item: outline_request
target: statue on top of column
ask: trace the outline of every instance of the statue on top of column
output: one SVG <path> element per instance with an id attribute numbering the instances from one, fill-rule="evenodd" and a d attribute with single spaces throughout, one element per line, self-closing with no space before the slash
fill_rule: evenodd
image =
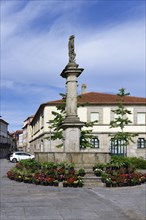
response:
<path id="1" fill-rule="evenodd" d="M 75 36 L 73 35 L 72 34 L 69 38 L 68 46 L 69 54 L 69 63 L 75 63 L 75 58 L 76 54 L 74 50 L 74 40 Z"/>

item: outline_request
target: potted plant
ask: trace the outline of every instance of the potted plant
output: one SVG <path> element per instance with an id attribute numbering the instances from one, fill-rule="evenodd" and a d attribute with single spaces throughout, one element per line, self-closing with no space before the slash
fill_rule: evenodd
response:
<path id="1" fill-rule="evenodd" d="M 85 174 L 85 169 L 83 168 L 79 169 L 78 172 L 79 176 L 84 176 Z"/>
<path id="2" fill-rule="evenodd" d="M 102 170 L 98 168 L 97 167 L 94 171 L 94 174 L 97 176 L 101 176 L 102 172 Z"/>
<path id="3" fill-rule="evenodd" d="M 141 183 L 144 183 L 145 181 L 145 179 L 144 174 L 141 178 Z"/>
<path id="4" fill-rule="evenodd" d="M 117 187 L 117 182 L 116 181 L 112 181 L 112 187 Z"/>
<path id="5" fill-rule="evenodd" d="M 36 185 L 39 185 L 40 183 L 39 179 L 36 178 L 34 182 Z"/>
<path id="6" fill-rule="evenodd" d="M 68 185 L 70 187 L 74 186 L 73 185 L 73 182 L 76 181 L 76 178 L 73 176 L 67 179 Z"/>
<path id="7" fill-rule="evenodd" d="M 25 176 L 23 179 L 24 184 L 25 183 L 29 183 L 30 179 L 29 177 Z"/>
<path id="8" fill-rule="evenodd" d="M 131 179 L 130 184 L 130 186 L 135 186 L 136 184 L 135 180 L 133 179 Z"/>
<path id="9" fill-rule="evenodd" d="M 78 179 L 78 187 L 83 187 L 84 184 L 82 179 Z"/>
<path id="10" fill-rule="evenodd" d="M 53 186 L 54 179 L 51 177 L 47 177 L 46 176 L 45 181 L 49 186 Z"/>
<path id="11" fill-rule="evenodd" d="M 65 180 L 63 180 L 63 187 L 67 187 L 68 186 L 68 182 Z"/>
<path id="12" fill-rule="evenodd" d="M 106 178 L 105 182 L 106 186 L 107 187 L 111 187 L 112 186 L 112 182 L 111 178 Z"/>
<path id="13" fill-rule="evenodd" d="M 104 184 L 105 183 L 107 178 L 108 178 L 108 174 L 104 171 L 102 171 L 101 176 L 101 180 Z"/>
<path id="14" fill-rule="evenodd" d="M 54 180 L 53 183 L 54 186 L 59 186 L 59 181 L 58 180 Z"/>
<path id="15" fill-rule="evenodd" d="M 75 180 L 72 184 L 73 187 L 77 187 L 78 185 L 78 180 Z"/>
<path id="16" fill-rule="evenodd" d="M 14 180 L 14 173 L 12 171 L 8 171 L 7 173 L 7 177 L 12 180 Z"/>
<path id="17" fill-rule="evenodd" d="M 20 175 L 17 176 L 17 181 L 20 182 L 24 181 L 23 180 L 23 177 Z"/>
<path id="18" fill-rule="evenodd" d="M 75 165 L 76 164 L 72 163 L 68 166 L 68 169 L 70 174 L 74 174 L 75 170 Z"/>

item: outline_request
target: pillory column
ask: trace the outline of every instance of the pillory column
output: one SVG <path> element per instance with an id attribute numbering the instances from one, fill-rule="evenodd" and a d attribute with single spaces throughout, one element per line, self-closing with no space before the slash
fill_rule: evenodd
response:
<path id="1" fill-rule="evenodd" d="M 80 147 L 80 130 L 84 123 L 80 121 L 77 115 L 77 77 L 81 74 L 84 69 L 82 68 L 78 68 L 78 66 L 75 61 L 75 57 L 76 55 L 74 49 L 74 35 L 71 35 L 69 39 L 68 47 L 69 53 L 69 62 L 63 71 L 62 70 L 61 76 L 66 79 L 66 117 L 62 125 L 63 130 L 64 128 L 65 143 L 64 141 L 65 148 L 65 152 L 75 152 L 79 151 Z"/>

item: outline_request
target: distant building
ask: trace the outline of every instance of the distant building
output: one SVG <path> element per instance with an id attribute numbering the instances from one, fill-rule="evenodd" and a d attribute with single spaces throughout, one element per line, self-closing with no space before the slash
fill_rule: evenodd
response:
<path id="1" fill-rule="evenodd" d="M 32 127 L 30 125 L 31 121 L 32 121 L 34 116 L 29 116 L 24 122 L 23 129 L 22 127 L 23 131 L 23 138 L 22 136 L 23 140 L 23 147 L 22 147 L 24 152 L 30 152 L 30 143 L 29 143 L 31 136 L 32 131 Z"/>
<path id="2" fill-rule="evenodd" d="M 124 155 L 131 156 L 142 157 L 146 159 L 146 98 L 128 96 L 124 98 L 124 104 L 127 109 L 131 111 L 131 115 L 128 115 L 129 119 L 133 122 L 125 127 L 125 131 L 139 134 L 134 139 L 135 143 L 131 143 L 126 149 L 122 143 L 118 143 L 118 147 L 111 139 L 110 135 L 115 133 L 120 130 L 117 128 L 110 128 L 110 121 L 114 119 L 115 114 L 111 111 L 117 109 L 117 95 L 94 92 L 85 93 L 85 84 L 83 90 L 83 92 L 78 98 L 78 104 L 80 104 L 80 107 L 78 107 L 78 114 L 80 121 L 87 122 L 97 120 L 97 122 L 92 129 L 92 133 L 94 136 L 91 141 L 93 145 L 93 149 L 82 149 L 82 145 L 80 150 L 87 152 L 109 152 L 115 155 Z M 30 147 L 30 152 L 63 152 L 63 148 L 56 148 L 56 145 L 60 144 L 59 140 L 53 141 L 49 138 L 53 132 L 49 127 L 49 123 L 54 117 L 52 112 L 57 110 L 56 106 L 62 102 L 62 100 L 53 101 L 41 104 L 33 118 L 31 123 L 27 124 L 28 128 L 28 132 Z"/>
<path id="3" fill-rule="evenodd" d="M 0 158 L 6 158 L 9 153 L 15 151 L 16 147 L 15 142 L 14 142 L 12 137 L 10 133 L 8 131 L 8 125 L 9 125 L 5 120 L 1 119 L 0 120 Z"/>
<path id="4" fill-rule="evenodd" d="M 23 149 L 23 130 L 16 130 L 15 132 L 11 133 L 11 137 L 12 136 L 14 143 L 15 141 L 16 148 L 17 150 L 22 151 Z"/>

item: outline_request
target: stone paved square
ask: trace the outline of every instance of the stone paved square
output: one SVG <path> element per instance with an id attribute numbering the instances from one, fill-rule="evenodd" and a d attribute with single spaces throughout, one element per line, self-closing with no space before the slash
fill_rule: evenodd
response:
<path id="1" fill-rule="evenodd" d="M 145 220 L 146 218 L 146 183 L 139 186 L 130 187 L 112 188 L 99 187 L 89 188 L 68 188 L 45 186 L 38 186 L 30 184 L 21 183 L 9 180 L 5 173 L 15 165 L 4 159 L 0 159 L 0 165 L 1 169 L 0 190 L 1 200 L 0 198 L 1 205 L 1 209 L 0 220 Z"/>

